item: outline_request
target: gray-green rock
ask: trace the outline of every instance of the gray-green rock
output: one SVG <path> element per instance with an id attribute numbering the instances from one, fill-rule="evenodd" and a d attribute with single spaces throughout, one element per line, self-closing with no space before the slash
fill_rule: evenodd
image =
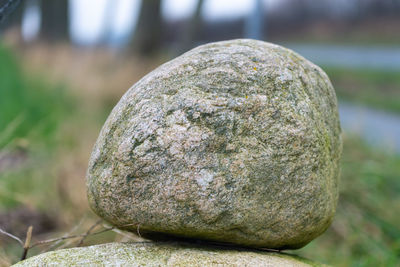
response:
<path id="1" fill-rule="evenodd" d="M 326 74 L 318 67 L 292 51 L 277 45 L 253 40 L 234 40 L 204 45 L 196 48 L 154 70 L 130 88 L 113 110 L 102 130 L 92 153 L 87 176 L 88 196 L 91 207 L 99 216 L 118 227 L 140 233 L 144 236 L 156 237 L 161 234 L 231 243 L 246 246 L 284 249 L 301 247 L 325 231 L 332 221 L 338 197 L 339 160 L 341 149 L 340 129 L 335 92 Z"/>
<path id="2" fill-rule="evenodd" d="M 158 244 L 150 243 L 146 244 L 114 243 L 86 247 L 66 249 L 45 253 L 28 259 L 13 266 L 200 266 L 275 266 L 297 266 L 301 267 L 316 266 L 320 265 L 296 256 L 285 254 L 245 250 L 229 250 L 212 247 L 202 247 L 190 245 L 174 244 Z"/>

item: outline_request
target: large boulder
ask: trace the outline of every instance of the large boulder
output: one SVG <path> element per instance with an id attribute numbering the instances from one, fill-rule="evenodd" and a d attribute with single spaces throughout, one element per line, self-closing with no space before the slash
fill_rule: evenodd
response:
<path id="1" fill-rule="evenodd" d="M 232 40 L 200 46 L 165 64 L 150 73 L 130 88 L 110 114 L 102 130 L 92 153 L 87 174 L 88 199 L 93 210 L 101 217 L 118 227 L 140 233 L 145 237 L 158 238 L 165 235 L 232 243 L 243 246 L 284 249 L 302 247 L 327 229 L 334 215 L 338 196 L 339 159 L 341 150 L 340 129 L 335 92 L 326 74 L 318 67 L 292 51 L 277 45 L 255 40 Z"/>
<path id="2" fill-rule="evenodd" d="M 292 266 L 300 267 L 321 266 L 320 265 L 296 256 L 291 255 L 247 250 L 229 250 L 213 247 L 203 247 L 190 245 L 142 243 L 144 244 L 117 243 L 106 244 L 86 247 L 66 249 L 45 253 L 25 260 L 15 265 L 20 267 L 25 266 L 100 266 L 190 266 L 261 266 L 287 267 Z"/>

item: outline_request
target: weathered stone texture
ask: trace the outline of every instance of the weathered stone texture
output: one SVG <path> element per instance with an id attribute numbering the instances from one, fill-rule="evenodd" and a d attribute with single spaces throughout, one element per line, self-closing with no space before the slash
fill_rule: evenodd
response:
<path id="1" fill-rule="evenodd" d="M 30 266 L 124 266 L 184 266 L 197 266 L 201 267 L 214 266 L 242 266 L 299 267 L 322 266 L 299 257 L 285 254 L 272 253 L 246 250 L 227 250 L 214 248 L 172 244 L 140 244 L 118 243 L 105 244 L 88 247 L 65 249 L 46 253 L 30 258 L 15 265 L 15 267 Z"/>
<path id="2" fill-rule="evenodd" d="M 326 74 L 318 67 L 292 51 L 277 45 L 253 40 L 233 40 L 204 45 L 196 48 L 154 70 L 129 89 L 112 112 L 102 130 L 92 153 L 87 176 L 88 196 L 91 207 L 100 216 L 116 226 L 154 237 L 158 233 L 230 243 L 246 246 L 273 248 L 300 248 L 325 231 L 332 221 L 338 197 L 339 160 L 341 148 L 340 129 L 335 92 Z"/>

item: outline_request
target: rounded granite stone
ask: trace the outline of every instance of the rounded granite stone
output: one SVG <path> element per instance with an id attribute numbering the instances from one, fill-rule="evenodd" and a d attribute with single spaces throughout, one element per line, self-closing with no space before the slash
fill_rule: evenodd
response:
<path id="1" fill-rule="evenodd" d="M 150 243 L 111 243 L 87 247 L 72 248 L 49 252 L 33 257 L 18 263 L 14 267 L 33 266 L 131 266 L 180 266 L 184 267 L 189 266 L 197 266 L 201 267 L 216 266 L 234 266 L 305 267 L 318 267 L 323 265 L 292 255 L 286 254 L 256 251 L 250 250 L 226 249 L 215 247 L 206 247 L 187 244 L 169 243 L 160 244 Z"/>
<path id="2" fill-rule="evenodd" d="M 88 199 L 92 208 L 98 215 L 114 225 L 155 239 L 163 235 L 231 243 L 242 246 L 284 249 L 302 247 L 327 229 L 334 215 L 338 196 L 339 159 L 341 151 L 340 129 L 335 92 L 326 74 L 318 67 L 292 51 L 277 45 L 255 40 L 240 39 L 202 45 L 164 64 L 147 75 L 129 89 L 111 113 L 102 130 L 92 153 L 87 174 Z"/>

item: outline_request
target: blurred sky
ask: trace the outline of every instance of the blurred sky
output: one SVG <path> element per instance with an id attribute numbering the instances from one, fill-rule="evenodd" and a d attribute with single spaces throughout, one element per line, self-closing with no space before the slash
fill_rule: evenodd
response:
<path id="1" fill-rule="evenodd" d="M 95 43 L 106 34 L 108 38 L 116 42 L 119 42 L 131 34 L 137 21 L 142 0 L 70 0 L 71 32 L 72 40 L 78 44 L 89 45 Z M 206 20 L 229 19 L 248 15 L 251 10 L 255 6 L 256 0 L 204 0 L 202 11 L 202 17 Z M 198 0 L 162 0 L 162 14 L 165 19 L 170 20 L 176 20 L 190 17 L 193 13 Z M 32 39 L 39 30 L 40 20 L 39 10 L 33 3 L 27 7 L 23 24 L 23 34 L 25 39 Z M 280 0 L 262 0 L 264 4 L 265 8 L 274 8 Z"/>

